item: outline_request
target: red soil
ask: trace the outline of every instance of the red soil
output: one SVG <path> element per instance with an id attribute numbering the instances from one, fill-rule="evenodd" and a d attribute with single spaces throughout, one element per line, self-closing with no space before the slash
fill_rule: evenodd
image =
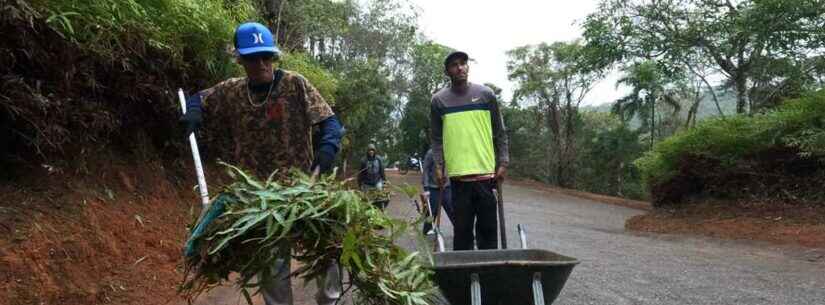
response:
<path id="1" fill-rule="evenodd" d="M 115 165 L 111 164 L 86 175 L 73 175 L 59 169 L 50 173 L 43 169 L 36 169 L 11 182 L 0 182 L 0 286 L 0 305 L 45 304 L 179 304 L 181 300 L 176 293 L 176 286 L 182 277 L 179 267 L 186 228 L 198 203 L 192 191 L 167 179 L 167 171 L 159 164 L 141 165 Z"/>
<path id="2" fill-rule="evenodd" d="M 825 207 L 821 206 L 794 204 L 787 204 L 779 202 L 739 202 L 717 201 L 684 205 L 677 209 L 659 208 L 647 214 L 634 217 L 626 222 L 626 227 L 631 230 L 658 233 L 692 234 L 728 239 L 752 240 L 765 241 L 780 244 L 789 244 L 817 248 L 825 248 Z"/>

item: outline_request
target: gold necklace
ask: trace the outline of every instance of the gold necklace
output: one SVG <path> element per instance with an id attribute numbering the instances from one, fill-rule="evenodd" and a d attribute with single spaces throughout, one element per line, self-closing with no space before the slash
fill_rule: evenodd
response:
<path id="1" fill-rule="evenodd" d="M 274 76 L 273 79 L 270 84 L 266 97 L 263 102 L 259 104 L 255 104 L 252 99 L 251 94 L 249 79 L 247 77 L 247 82 L 246 87 L 248 102 L 254 107 L 258 107 L 262 106 L 268 102 L 271 96 L 272 90 L 274 86 Z"/>

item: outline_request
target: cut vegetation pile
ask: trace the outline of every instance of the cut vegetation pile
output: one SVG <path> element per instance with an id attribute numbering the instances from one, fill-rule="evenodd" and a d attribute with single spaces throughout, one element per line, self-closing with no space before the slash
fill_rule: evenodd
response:
<path id="1" fill-rule="evenodd" d="M 292 275 L 310 279 L 324 273 L 326 262 L 340 260 L 356 290 L 357 304 L 426 304 L 434 291 L 430 270 L 424 268 L 416 253 L 409 253 L 395 244 L 394 240 L 409 232 L 410 224 L 390 218 L 371 204 L 361 192 L 345 189 L 344 182 L 336 181 L 331 177 L 322 177 L 317 181 L 298 171 L 292 172 L 286 180 L 277 181 L 275 173 L 266 181 L 260 181 L 239 169 L 229 166 L 229 174 L 237 180 L 215 198 L 204 219 L 208 221 L 213 215 L 217 217 L 207 226 L 196 226 L 191 242 L 196 248 L 186 262 L 188 273 L 182 289 L 191 298 L 227 280 L 231 272 L 239 272 L 237 283 L 248 298 L 257 289 L 255 278 L 272 278 L 271 268 L 279 257 L 290 255 L 304 266 Z"/>

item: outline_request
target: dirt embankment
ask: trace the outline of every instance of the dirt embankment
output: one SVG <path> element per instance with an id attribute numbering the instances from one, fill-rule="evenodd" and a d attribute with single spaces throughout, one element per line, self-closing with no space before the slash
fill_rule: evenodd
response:
<path id="1" fill-rule="evenodd" d="M 825 207 L 814 205 L 790 204 L 778 202 L 728 201 L 706 201 L 681 206 L 677 208 L 660 207 L 646 214 L 630 218 L 625 226 L 630 230 L 655 233 L 688 234 L 709 236 L 728 239 L 766 241 L 781 244 L 789 244 L 817 248 L 825 248 Z"/>
<path id="2" fill-rule="evenodd" d="M 668 234 L 700 235 L 735 240 L 765 241 L 778 244 L 785 244 L 816 248 L 825 248 L 825 206 L 800 203 L 789 203 L 778 200 L 761 202 L 755 201 L 727 201 L 703 199 L 676 206 L 653 207 L 650 203 L 646 202 L 555 187 L 535 181 L 515 179 L 514 183 L 604 203 L 612 204 L 649 211 L 645 214 L 633 217 L 627 221 L 626 228 L 631 231 Z"/>
<path id="3" fill-rule="evenodd" d="M 158 164 L 120 164 L 110 162 L 81 175 L 74 173 L 76 169 L 46 168 L 31 168 L 14 173 L 9 181 L 0 181 L 0 289 L 0 305 L 47 304 L 79 305 L 96 304 L 178 304 L 180 299 L 176 294 L 176 285 L 183 276 L 179 268 L 181 248 L 186 232 L 185 227 L 196 212 L 197 201 L 190 187 L 194 181 L 177 181 L 171 177 L 180 176 Z"/>

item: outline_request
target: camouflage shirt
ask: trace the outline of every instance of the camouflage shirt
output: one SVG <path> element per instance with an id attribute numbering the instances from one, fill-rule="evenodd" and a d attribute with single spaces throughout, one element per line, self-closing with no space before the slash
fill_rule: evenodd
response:
<path id="1" fill-rule="evenodd" d="M 313 159 L 312 144 L 312 126 L 334 115 L 333 111 L 320 94 L 303 76 L 294 72 L 283 70 L 282 79 L 275 86 L 267 99 L 268 90 L 261 92 L 250 90 L 246 77 L 229 79 L 199 93 L 202 97 L 204 112 L 204 126 L 202 135 L 211 154 L 228 163 L 241 166 L 256 173 L 260 177 L 266 177 L 277 169 L 283 174 L 288 169 L 293 167 L 309 170 Z"/>

